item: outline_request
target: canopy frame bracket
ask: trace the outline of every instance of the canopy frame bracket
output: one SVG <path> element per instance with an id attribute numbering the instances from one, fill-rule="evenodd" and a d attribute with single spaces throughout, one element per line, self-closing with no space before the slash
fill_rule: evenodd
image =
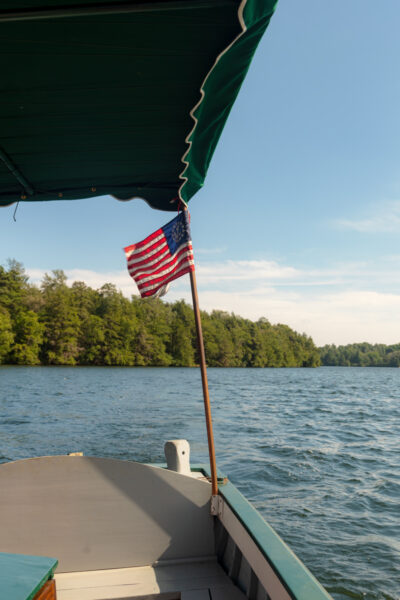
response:
<path id="1" fill-rule="evenodd" d="M 13 176 L 21 185 L 26 193 L 31 196 L 35 194 L 35 192 L 32 186 L 4 150 L 0 146 L 0 160 L 2 161 Z"/>

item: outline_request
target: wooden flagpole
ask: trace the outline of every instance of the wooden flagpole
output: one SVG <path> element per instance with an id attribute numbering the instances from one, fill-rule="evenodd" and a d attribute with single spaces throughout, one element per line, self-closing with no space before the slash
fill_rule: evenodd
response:
<path id="1" fill-rule="evenodd" d="M 211 412 L 209 395 L 207 373 L 204 346 L 201 319 L 199 307 L 196 280 L 194 269 L 190 274 L 191 287 L 195 319 L 197 335 L 197 339 L 199 351 L 204 403 L 207 431 L 208 442 L 211 474 L 212 496 L 216 496 L 218 493 L 217 473 L 214 442 Z"/>

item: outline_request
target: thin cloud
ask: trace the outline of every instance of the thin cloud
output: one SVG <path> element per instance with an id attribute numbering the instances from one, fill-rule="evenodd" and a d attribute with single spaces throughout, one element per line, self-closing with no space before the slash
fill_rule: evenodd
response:
<path id="1" fill-rule="evenodd" d="M 358 220 L 349 220 L 343 219 L 336 222 L 340 227 L 354 230 L 363 233 L 371 233 L 400 232 L 400 201 L 393 201 L 391 202 L 387 202 L 376 208 L 370 216 L 366 218 Z"/>
<path id="2" fill-rule="evenodd" d="M 208 283 L 222 281 L 237 281 L 260 280 L 283 279 L 294 279 L 300 276 L 301 272 L 294 268 L 289 266 L 283 266 L 273 261 L 259 260 L 248 261 L 242 260 L 234 261 L 233 259 L 221 262 L 205 263 L 199 263 L 197 270 L 199 279 L 204 283 Z"/>
<path id="3" fill-rule="evenodd" d="M 235 313 L 253 321 L 265 316 L 272 323 L 284 323 L 299 331 L 311 336 L 317 345 L 332 343 L 339 345 L 356 342 L 384 343 L 389 344 L 400 342 L 400 323 L 398 317 L 400 310 L 400 294 L 387 294 L 362 290 L 354 292 L 323 293 L 307 297 L 300 293 L 289 292 L 281 289 L 259 287 L 234 293 L 202 290 L 200 294 L 201 308 L 208 311 L 216 309 Z M 174 292 L 169 294 L 171 301 L 182 297 L 189 302 L 191 294 Z"/>
<path id="4" fill-rule="evenodd" d="M 197 261 L 196 268 L 197 279 L 200 285 L 204 286 L 220 284 L 236 286 L 243 282 L 247 284 L 253 282 L 264 285 L 285 286 L 303 287 L 340 285 L 349 280 L 353 281 L 358 277 L 363 278 L 364 272 L 367 279 L 371 277 L 371 269 L 367 263 L 352 262 L 325 269 L 300 269 L 273 261 L 261 260 L 244 260 L 208 261 L 203 259 Z M 66 269 L 65 273 L 68 279 L 67 283 L 70 284 L 74 281 L 84 281 L 88 285 L 96 289 L 105 283 L 112 282 L 120 289 L 136 287 L 126 270 L 118 271 L 102 272 L 80 269 Z M 39 284 L 47 271 L 38 269 L 26 269 L 33 283 Z M 181 279 L 174 283 L 174 287 L 181 285 Z M 379 269 L 376 274 L 382 273 Z"/>
<path id="5" fill-rule="evenodd" d="M 298 269 L 272 261 L 223 261 L 214 263 L 198 261 L 197 276 L 201 308 L 210 312 L 215 309 L 231 312 L 253 320 L 266 317 L 273 323 L 284 323 L 311 336 L 319 346 L 327 343 L 344 344 L 359 341 L 368 341 L 372 343 L 400 343 L 400 296 L 397 292 L 400 276 L 391 267 L 390 260 L 381 262 L 373 266 L 366 263 L 348 263 L 325 269 Z M 82 281 L 96 290 L 106 283 L 113 283 L 127 297 L 138 294 L 137 289 L 127 271 L 98 272 L 89 270 L 73 269 L 65 271 L 70 286 L 74 281 Z M 191 304 L 191 295 L 189 283 L 186 277 L 174 282 L 166 298 L 169 303 L 182 298 Z M 32 282 L 39 284 L 45 273 L 42 269 L 26 269 Z"/>

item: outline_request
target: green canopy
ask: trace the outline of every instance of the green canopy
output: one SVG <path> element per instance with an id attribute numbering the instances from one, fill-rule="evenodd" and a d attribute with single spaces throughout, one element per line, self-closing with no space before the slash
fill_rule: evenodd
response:
<path id="1" fill-rule="evenodd" d="M 57 0 L 4 0 L 0 10 L 0 206 L 20 200 L 29 201 L 83 198 L 110 194 L 122 200 L 140 196 L 153 207 L 163 210 L 176 210 L 179 198 L 187 202 L 202 185 L 214 150 L 258 43 L 269 22 L 277 0 L 147 0 L 137 1 Z"/>

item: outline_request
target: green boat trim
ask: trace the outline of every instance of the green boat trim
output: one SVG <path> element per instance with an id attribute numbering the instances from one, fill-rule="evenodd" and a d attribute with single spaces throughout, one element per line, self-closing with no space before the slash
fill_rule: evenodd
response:
<path id="1" fill-rule="evenodd" d="M 219 493 L 227 503 L 254 541 L 286 589 L 294 600 L 332 600 L 331 596 L 308 569 L 268 523 L 240 492 L 222 473 L 218 471 L 219 483 Z M 194 465 L 191 470 L 202 472 L 205 476 L 210 477 L 210 470 L 208 466 L 202 465 Z"/>

